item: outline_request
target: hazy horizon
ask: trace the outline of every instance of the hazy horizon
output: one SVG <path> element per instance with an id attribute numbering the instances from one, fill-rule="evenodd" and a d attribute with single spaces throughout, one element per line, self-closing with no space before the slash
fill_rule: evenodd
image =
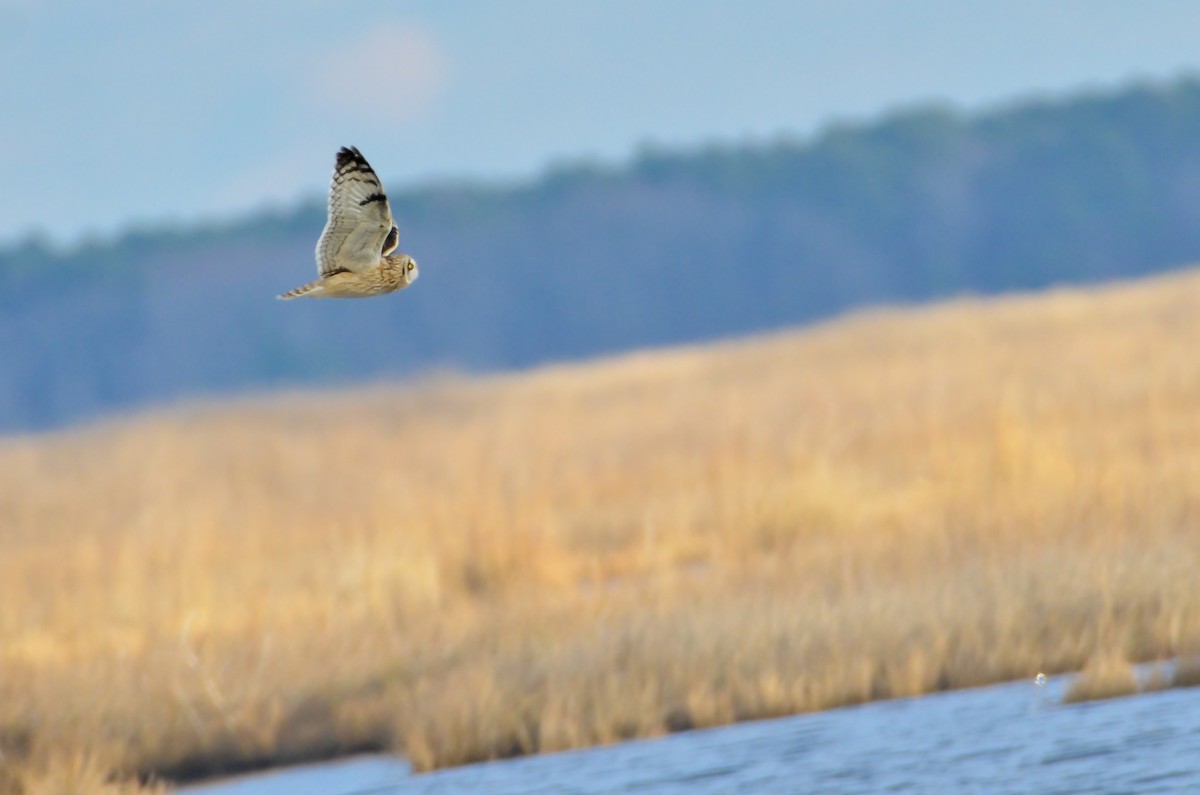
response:
<path id="1" fill-rule="evenodd" d="M 288 206 L 323 195 L 333 151 L 345 143 L 363 148 L 393 190 L 437 180 L 507 180 L 531 178 L 558 161 L 623 162 L 645 144 L 684 147 L 810 135 L 834 121 L 863 121 L 904 106 L 942 101 L 969 111 L 1028 98 L 1175 77 L 1200 70 L 1191 34 L 1200 22 L 1200 7 L 1169 0 L 1131 7 L 1115 2 L 1012 3 L 986 8 L 929 0 L 892 7 L 854 2 L 830 6 L 762 0 L 733 9 L 716 3 L 650 2 L 582 2 L 565 6 L 538 0 L 503 5 L 362 2 L 349 17 L 341 7 L 317 0 L 288 5 L 185 2 L 164 7 L 136 0 L 87 9 L 67 2 L 0 1 L 0 101 L 13 110 L 0 119 L 0 187 L 0 247 L 37 235 L 59 246 L 140 226 L 227 220 L 270 207 Z"/>

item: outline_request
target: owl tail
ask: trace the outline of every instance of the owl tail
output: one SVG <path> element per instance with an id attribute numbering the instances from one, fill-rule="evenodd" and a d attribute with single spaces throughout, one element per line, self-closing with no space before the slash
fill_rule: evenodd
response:
<path id="1" fill-rule="evenodd" d="M 319 297 L 324 291 L 324 287 L 320 279 L 290 290 L 277 296 L 278 300 L 289 300 L 300 297 L 307 296 Z"/>

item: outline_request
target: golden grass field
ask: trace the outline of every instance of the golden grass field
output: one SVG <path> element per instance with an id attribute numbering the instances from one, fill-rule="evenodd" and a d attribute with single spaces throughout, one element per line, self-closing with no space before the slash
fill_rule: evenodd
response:
<path id="1" fill-rule="evenodd" d="M 1082 668 L 1090 660 L 1139 661 L 1200 653 L 1200 270 L 1108 288 L 862 314 L 807 330 L 723 344 L 657 351 L 503 377 L 434 379 L 411 387 L 300 395 L 163 411 L 56 434 L 0 440 L 0 792 L 132 791 L 147 774 L 174 779 L 374 748 L 400 751 L 423 769 Z"/>

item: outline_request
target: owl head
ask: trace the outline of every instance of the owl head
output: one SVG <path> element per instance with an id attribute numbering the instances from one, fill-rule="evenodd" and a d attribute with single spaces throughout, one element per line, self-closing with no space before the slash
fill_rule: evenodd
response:
<path id="1" fill-rule="evenodd" d="M 400 264 L 402 271 L 402 278 L 405 286 L 410 285 L 417 280 L 419 273 L 419 269 L 414 258 L 408 255 L 402 255 L 400 259 Z"/>

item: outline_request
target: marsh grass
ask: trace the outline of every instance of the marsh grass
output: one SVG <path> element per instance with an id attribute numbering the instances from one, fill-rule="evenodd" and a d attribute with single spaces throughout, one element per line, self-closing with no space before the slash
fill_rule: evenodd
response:
<path id="1" fill-rule="evenodd" d="M 1171 679 L 1171 687 L 1200 687 L 1200 657 L 1191 657 L 1179 661 L 1175 667 Z"/>
<path id="2" fill-rule="evenodd" d="M 1200 651 L 1200 542 L 1200 274 L 1191 272 L 1132 285 L 860 315 L 797 333 L 543 369 L 511 377 L 436 380 L 411 388 L 300 395 L 167 412 L 0 444 L 0 733 L 9 791 L 50 791 L 49 777 L 73 765 L 99 789 L 113 775 L 179 778 L 379 747 L 407 753 L 418 769 L 577 746 L 1076 669 L 1100 653 L 1138 662 Z"/>
<path id="3" fill-rule="evenodd" d="M 1139 691 L 1139 683 L 1134 667 L 1121 654 L 1111 653 L 1099 653 L 1090 659 L 1078 676 L 1073 679 L 1063 696 L 1063 703 L 1075 703 L 1133 695 Z"/>
<path id="4" fill-rule="evenodd" d="M 1110 651 L 1095 654 L 1072 680 L 1063 695 L 1062 702 L 1067 704 L 1122 697 L 1139 693 L 1149 693 L 1168 689 L 1200 686 L 1200 658 L 1187 657 L 1172 661 L 1164 661 L 1148 667 L 1139 675 L 1132 664 L 1121 654 Z"/>

